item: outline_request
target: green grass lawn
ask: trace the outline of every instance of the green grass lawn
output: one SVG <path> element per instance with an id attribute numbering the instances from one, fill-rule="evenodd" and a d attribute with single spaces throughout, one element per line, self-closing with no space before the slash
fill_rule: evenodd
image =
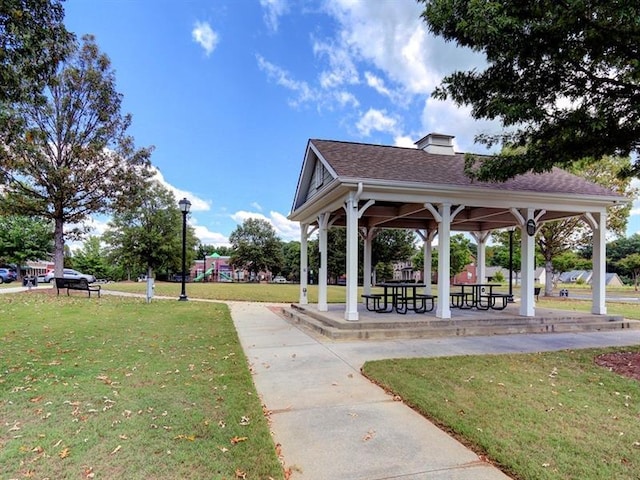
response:
<path id="1" fill-rule="evenodd" d="M 81 294 L 58 297 L 45 292 L 2 295 L 0 310 L 0 478 L 56 478 L 195 479 L 212 478 L 283 479 L 283 474 L 260 400 L 256 393 L 246 359 L 238 340 L 228 309 L 224 304 L 168 301 L 156 301 L 146 305 L 143 300 L 108 296 L 98 299 Z"/>
<path id="2" fill-rule="evenodd" d="M 637 479 L 640 471 L 640 382 L 620 376 L 594 364 L 594 356 L 607 350 L 579 350 L 521 355 L 495 355 L 421 359 L 407 359 L 367 362 L 362 369 L 368 377 L 400 397 L 408 404 L 479 452 L 485 454 L 515 478 L 523 480 L 558 479 L 594 480 L 607 479 Z"/>
<path id="3" fill-rule="evenodd" d="M 58 297 L 47 291 L 2 295 L 0 313 L 0 478 L 141 478 L 232 478 L 263 479 L 284 477 L 273 442 L 227 307 L 223 304 L 156 300 L 149 304 L 140 299 L 106 296 L 88 299 L 83 293 Z M 379 361 L 365 364 L 364 373 L 473 448 L 484 453 L 517 479 L 633 479 L 640 470 L 640 382 L 624 379 L 592 363 L 599 351 L 582 350 L 552 353 Z M 298 301 L 299 286 L 288 284 L 186 284 L 189 298 L 287 303 Z M 591 301 L 540 297 L 539 307 L 590 311 Z M 608 302 L 608 311 L 630 318 L 640 318 L 637 304 Z M 158 282 L 155 295 L 179 298 L 181 284 Z M 105 285 L 106 289 L 144 293 L 145 283 L 124 282 Z M 344 287 L 330 286 L 329 302 L 344 302 Z M 310 302 L 317 301 L 317 285 L 309 286 Z"/>
<path id="4" fill-rule="evenodd" d="M 249 301 L 281 303 L 298 303 L 300 294 L 300 286 L 296 284 L 239 283 L 186 283 L 186 293 L 188 297 L 221 300 Z M 144 294 L 146 290 L 146 282 L 117 282 L 103 285 L 104 289 Z M 170 282 L 156 282 L 154 291 L 155 295 L 179 298 L 182 284 Z M 346 299 L 346 290 L 344 286 L 329 285 L 327 294 L 329 303 L 344 303 Z M 308 285 L 308 292 L 309 302 L 314 303 L 318 302 L 317 285 Z"/>

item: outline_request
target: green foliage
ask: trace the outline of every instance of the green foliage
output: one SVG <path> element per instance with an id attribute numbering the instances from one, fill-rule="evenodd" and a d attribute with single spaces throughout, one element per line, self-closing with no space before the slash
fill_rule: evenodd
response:
<path id="1" fill-rule="evenodd" d="M 386 263 L 387 262 L 406 261 L 412 258 L 416 252 L 416 236 L 413 230 L 401 229 L 382 229 L 376 235 L 372 243 L 372 264 L 375 265 L 380 262 Z M 360 246 L 361 251 L 363 246 Z"/>
<path id="2" fill-rule="evenodd" d="M 115 213 L 103 238 L 109 246 L 109 250 L 113 263 L 121 265 L 133 278 L 142 272 L 146 273 L 148 268 L 158 271 L 173 272 L 182 272 L 182 216 L 173 193 L 155 180 L 147 184 L 146 190 L 138 192 L 134 203 L 128 210 Z M 187 227 L 187 265 L 191 265 L 196 254 L 195 246 L 198 242 L 192 228 Z"/>
<path id="3" fill-rule="evenodd" d="M 498 270 L 493 277 L 493 280 L 496 282 L 501 283 L 505 281 L 505 277 L 502 271 Z"/>
<path id="4" fill-rule="evenodd" d="M 507 230 L 493 231 L 491 237 L 496 244 L 486 249 L 492 251 L 491 260 L 486 263 L 492 266 L 499 266 L 508 270 L 510 257 L 509 242 L 510 233 Z M 519 229 L 515 229 L 512 234 L 512 266 L 514 271 L 520 271 L 521 259 L 521 235 Z"/>
<path id="5" fill-rule="evenodd" d="M 638 281 L 640 277 L 640 253 L 631 253 L 618 261 L 618 266 L 621 267 L 626 274 L 630 274 L 633 279 L 634 284 L 634 288 L 637 292 L 638 288 Z"/>
<path id="6" fill-rule="evenodd" d="M 346 228 L 334 228 L 329 228 L 327 232 L 327 275 L 330 283 L 336 280 L 346 273 Z M 319 271 L 320 261 L 319 243 L 318 239 L 313 239 L 308 242 L 308 248 L 309 270 L 317 273 Z"/>
<path id="7" fill-rule="evenodd" d="M 106 252 L 101 243 L 101 238 L 98 236 L 90 236 L 83 244 L 81 249 L 74 253 L 73 258 L 74 268 L 84 273 L 92 274 L 98 279 L 113 279 L 115 276 L 113 270 L 113 264 L 108 261 Z"/>
<path id="8" fill-rule="evenodd" d="M 464 270 L 465 267 L 471 263 L 473 259 L 472 246 L 472 242 L 462 234 L 456 234 L 451 237 L 450 242 L 450 276 L 452 277 Z M 421 249 L 411 257 L 414 270 L 418 271 L 422 271 L 424 267 L 424 251 Z M 437 271 L 438 265 L 438 252 L 435 248 L 432 253 L 432 271 Z"/>
<path id="9" fill-rule="evenodd" d="M 67 53 L 67 46 L 73 37 L 64 27 L 64 9 L 60 0 L 3 0 L 0 5 L 0 75 L 3 84 L 0 90 L 0 104 L 9 105 L 14 102 L 29 101 L 36 102 L 48 78 L 53 75 L 59 62 Z M 5 129 L 8 125 L 2 122 L 0 137 L 4 140 Z M 2 107 L 2 121 L 7 119 L 4 115 L 6 111 Z"/>
<path id="10" fill-rule="evenodd" d="M 640 7 L 636 0 L 583 0 L 523 2 L 519 0 L 483 2 L 463 0 L 418 0 L 426 5 L 423 17 L 431 31 L 447 40 L 485 55 L 488 66 L 483 70 L 458 71 L 446 76 L 434 93 L 435 98 L 452 100 L 459 105 L 470 105 L 475 119 L 499 119 L 507 129 L 502 135 L 478 135 L 477 140 L 489 146 L 499 143 L 512 148 L 487 159 L 468 158 L 468 172 L 481 179 L 503 180 L 528 171 L 541 172 L 550 170 L 553 165 L 563 166 L 587 157 L 599 159 L 606 155 L 627 155 L 638 150 L 640 135 L 640 96 L 638 49 L 640 42 Z M 621 173 L 626 176 L 640 175 L 640 161 L 636 161 Z"/>
<path id="11" fill-rule="evenodd" d="M 393 268 L 393 264 L 389 262 L 380 262 L 375 265 L 376 278 L 378 282 L 383 282 L 393 280 L 393 276 L 394 272 Z"/>
<path id="12" fill-rule="evenodd" d="M 130 115 L 121 115 L 122 96 L 116 91 L 115 76 L 108 57 L 100 52 L 92 36 L 84 36 L 82 44 L 74 43 L 69 57 L 47 82 L 44 101 L 36 105 L 25 100 L 15 105 L 16 114 L 25 127 L 26 134 L 14 140 L 6 156 L 0 157 L 0 169 L 4 183 L 3 209 L 8 212 L 42 217 L 54 222 L 54 252 L 56 272 L 61 273 L 63 259 L 64 237 L 73 233 L 64 231 L 65 224 L 74 223 L 82 224 L 91 214 L 110 212 L 125 209 L 130 198 L 134 198 L 141 186 L 142 179 L 149 175 L 149 149 L 137 149 L 127 131 L 131 123 Z"/>
<path id="13" fill-rule="evenodd" d="M 279 273 L 283 275 L 288 280 L 296 282 L 299 282 L 300 278 L 300 250 L 301 246 L 299 241 L 292 241 L 287 243 L 282 243 L 283 259 L 283 264 Z"/>
<path id="14" fill-rule="evenodd" d="M 283 256 L 281 242 L 271 224 L 263 219 L 248 218 L 232 232 L 229 239 L 233 249 L 231 256 L 230 263 L 237 268 L 245 269 L 257 275 L 260 271 L 279 271 L 283 263 Z"/>
<path id="15" fill-rule="evenodd" d="M 450 238 L 450 274 L 453 276 L 463 271 L 466 266 L 472 262 L 473 258 L 471 248 L 471 241 L 462 234 L 456 234 Z"/>
<path id="16" fill-rule="evenodd" d="M 2 215 L 0 218 L 0 263 L 14 263 L 21 266 L 28 260 L 47 259 L 52 249 L 52 227 L 50 222 L 41 219 L 28 217 L 20 215 Z"/>

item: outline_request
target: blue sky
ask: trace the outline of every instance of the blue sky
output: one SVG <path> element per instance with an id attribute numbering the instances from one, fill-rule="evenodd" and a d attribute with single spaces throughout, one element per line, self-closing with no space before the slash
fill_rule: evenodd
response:
<path id="1" fill-rule="evenodd" d="M 123 111 L 133 115 L 132 133 L 138 146 L 156 146 L 151 159 L 163 182 L 180 198 L 187 197 L 193 203 L 190 223 L 204 244 L 227 245 L 230 233 L 248 217 L 264 218 L 272 224 L 282 240 L 299 240 L 299 227 L 288 219 L 308 138 L 317 138 L 408 146 L 431 131 L 455 135 L 456 150 L 484 152 L 472 139 L 479 132 L 497 131 L 498 124 L 470 120 L 469 110 L 430 98 L 430 94 L 445 74 L 455 70 L 483 66 L 482 57 L 431 36 L 420 17 L 423 5 L 411 0 L 66 0 L 66 27 L 77 35 L 94 34 L 100 49 L 111 58 L 119 91 L 124 95 Z M 640 232 L 640 205 L 636 200 L 628 234 Z M 104 218 L 94 220 L 95 233 L 101 233 L 105 226 Z"/>

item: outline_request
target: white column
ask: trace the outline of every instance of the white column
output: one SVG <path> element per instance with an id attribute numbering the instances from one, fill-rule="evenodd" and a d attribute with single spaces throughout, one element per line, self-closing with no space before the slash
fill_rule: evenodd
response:
<path id="1" fill-rule="evenodd" d="M 300 227 L 301 231 L 300 262 L 300 292 L 299 303 L 302 305 L 308 305 L 308 300 L 307 292 L 308 290 L 308 254 L 307 250 L 308 224 L 301 224 Z"/>
<path id="2" fill-rule="evenodd" d="M 429 295 L 432 294 L 432 286 L 431 275 L 433 258 L 432 251 L 432 243 L 438 230 L 427 231 L 429 230 L 422 231 L 418 229 L 417 233 L 423 241 L 423 283 L 425 284 L 424 293 Z"/>
<path id="3" fill-rule="evenodd" d="M 477 277 L 477 283 L 484 283 L 486 275 L 486 244 L 490 234 L 490 232 L 486 231 L 484 232 L 472 232 L 471 234 L 477 242 L 477 260 L 476 258 L 477 267 L 476 271 Z"/>
<path id="4" fill-rule="evenodd" d="M 449 298 L 450 290 L 450 233 L 451 211 L 451 204 L 440 204 L 439 213 L 441 217 L 438 227 L 438 297 L 437 302 L 436 317 L 444 319 L 451 319 L 451 314 Z"/>
<path id="5" fill-rule="evenodd" d="M 535 312 L 534 294 L 535 280 L 535 235 L 530 235 L 527 233 L 526 222 L 530 220 L 534 220 L 534 209 L 527 209 L 524 217 L 525 221 L 525 225 L 520 225 L 521 233 L 521 294 L 520 315 L 527 317 L 535 317 Z"/>
<path id="6" fill-rule="evenodd" d="M 592 284 L 592 313 L 602 315 L 607 314 L 606 307 L 606 220 L 607 216 L 606 212 L 592 214 L 597 224 L 593 230 L 593 244 L 592 267 L 593 271 Z"/>
<path id="7" fill-rule="evenodd" d="M 319 234 L 319 238 L 320 262 L 318 278 L 318 311 L 328 311 L 327 296 L 327 261 L 327 242 L 329 213 L 324 213 L 318 216 Z"/>
<path id="8" fill-rule="evenodd" d="M 363 293 L 367 295 L 371 293 L 372 281 L 372 245 L 375 229 L 369 228 L 363 228 L 363 263 L 364 261 L 363 270 Z"/>
<path id="9" fill-rule="evenodd" d="M 353 192 L 347 200 L 345 205 L 346 215 L 347 238 L 346 271 L 347 278 L 345 319 L 349 321 L 355 321 L 359 320 L 358 309 L 358 299 L 357 295 L 358 291 L 358 206 Z"/>

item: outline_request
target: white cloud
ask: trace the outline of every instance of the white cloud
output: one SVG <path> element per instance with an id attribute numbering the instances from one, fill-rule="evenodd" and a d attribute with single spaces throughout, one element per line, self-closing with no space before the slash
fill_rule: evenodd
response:
<path id="1" fill-rule="evenodd" d="M 399 129 L 398 120 L 388 115 L 386 111 L 382 110 L 378 110 L 371 108 L 359 119 L 356 125 L 359 132 L 364 136 L 369 136 L 372 131 L 377 131 L 392 134 L 396 134 Z"/>
<path id="2" fill-rule="evenodd" d="M 177 203 L 181 198 L 187 198 L 191 203 L 191 212 L 204 211 L 209 211 L 211 208 L 210 202 L 200 198 L 191 192 L 180 189 L 168 183 L 160 171 L 156 169 L 156 173 L 154 175 L 154 179 L 171 191 L 174 195 Z"/>
<path id="3" fill-rule="evenodd" d="M 316 41 L 313 46 L 313 50 L 316 56 L 328 58 L 329 68 L 321 72 L 320 77 L 320 85 L 325 89 L 329 89 L 341 86 L 347 84 L 359 84 L 359 77 L 357 69 L 353 61 L 351 54 L 347 49 L 333 43 Z"/>
<path id="4" fill-rule="evenodd" d="M 415 141 L 416 143 L 416 139 L 412 139 L 411 137 L 407 136 L 396 136 L 394 139 L 394 146 L 406 148 L 416 148 Z"/>
<path id="5" fill-rule="evenodd" d="M 289 8 L 286 0 L 260 0 L 261 7 L 265 10 L 264 15 L 264 19 L 266 24 L 273 32 L 277 32 L 279 23 L 279 18 L 288 12 Z"/>
<path id="6" fill-rule="evenodd" d="M 211 54 L 219 42 L 219 36 L 211 27 L 207 22 L 201 22 L 197 21 L 192 31 L 192 39 L 204 49 L 207 56 Z"/>
<path id="7" fill-rule="evenodd" d="M 479 133 L 495 133 L 499 131 L 500 125 L 498 121 L 478 121 L 471 118 L 471 107 L 459 107 L 450 101 L 440 101 L 433 98 L 427 98 L 422 114 L 422 134 L 418 138 L 432 132 L 455 135 L 454 146 L 456 151 L 466 152 L 487 153 L 485 146 L 474 143 L 474 137 Z"/>
<path id="8" fill-rule="evenodd" d="M 230 246 L 230 244 L 227 236 L 223 234 L 218 232 L 214 232 L 210 231 L 207 227 L 200 225 L 194 224 L 193 225 L 194 221 L 192 221 L 192 226 L 194 230 L 196 237 L 200 240 L 202 244 L 209 245 L 213 245 L 217 247 L 222 246 Z"/>
<path id="9" fill-rule="evenodd" d="M 257 59 L 259 68 L 267 74 L 267 76 L 277 84 L 297 94 L 297 98 L 291 101 L 292 106 L 297 106 L 310 100 L 317 98 L 317 96 L 312 90 L 306 82 L 294 80 L 291 76 L 290 73 L 268 61 L 258 54 Z"/>
<path id="10" fill-rule="evenodd" d="M 251 205 L 254 208 L 259 211 L 262 211 L 263 209 L 261 205 L 257 202 L 252 202 Z"/>
<path id="11" fill-rule="evenodd" d="M 231 218 L 240 225 L 246 220 L 250 218 L 265 220 L 271 224 L 276 232 L 277 236 L 281 239 L 286 242 L 300 239 L 300 233 L 299 224 L 296 222 L 289 221 L 286 216 L 278 212 L 270 211 L 269 216 L 267 216 L 261 213 L 245 211 L 240 210 L 231 215 Z"/>

